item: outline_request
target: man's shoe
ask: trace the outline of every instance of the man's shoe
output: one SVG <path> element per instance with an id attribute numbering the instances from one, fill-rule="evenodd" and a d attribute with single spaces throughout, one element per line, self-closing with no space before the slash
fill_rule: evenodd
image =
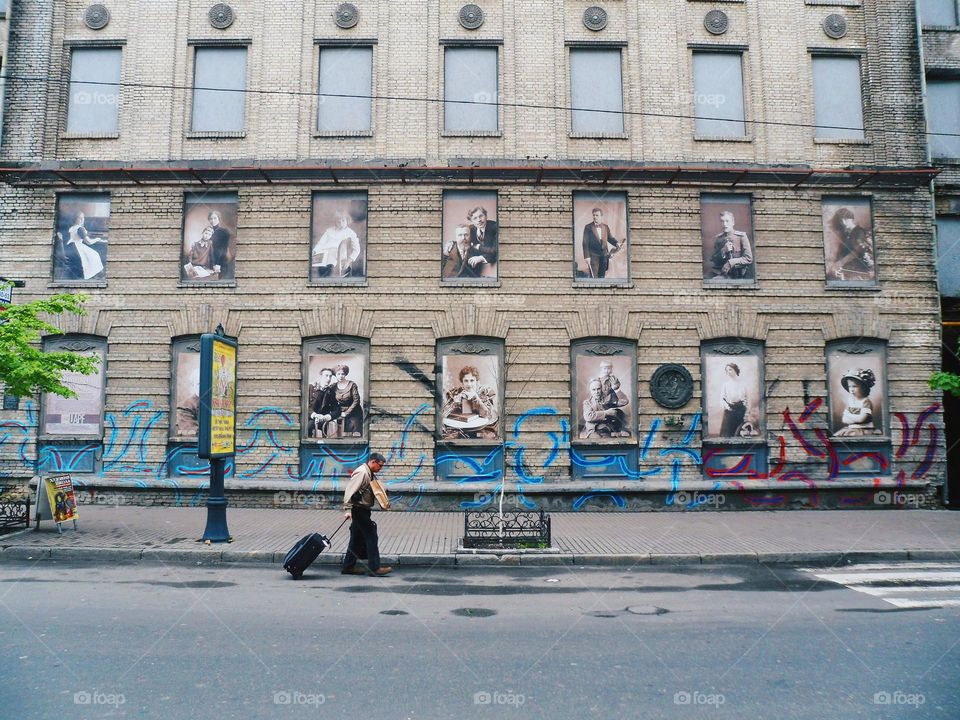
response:
<path id="1" fill-rule="evenodd" d="M 364 575 L 368 573 L 365 569 L 355 566 L 350 567 L 341 569 L 341 574 L 348 575 Z"/>
<path id="2" fill-rule="evenodd" d="M 378 570 L 372 571 L 368 574 L 373 577 L 382 577 L 387 575 L 392 572 L 393 568 L 388 566 L 382 566 Z"/>

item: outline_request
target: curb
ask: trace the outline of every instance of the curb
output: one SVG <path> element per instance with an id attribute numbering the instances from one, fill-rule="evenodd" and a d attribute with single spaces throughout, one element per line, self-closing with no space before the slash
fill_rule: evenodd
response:
<path id="1" fill-rule="evenodd" d="M 801 563 L 838 565 L 868 562 L 893 562 L 926 561 L 960 562 L 960 549 L 954 550 L 928 550 L 776 552 L 597 554 L 584 553 L 554 552 L 541 554 L 511 553 L 383 554 L 381 558 L 384 565 L 414 567 L 552 567 L 560 566 L 603 567 L 724 565 L 791 564 Z M 0 561 L 61 560 L 108 563 L 120 561 L 145 561 L 166 564 L 195 565 L 215 564 L 280 565 L 286 553 L 266 550 L 235 550 L 216 548 L 176 549 L 64 546 L 11 545 L 0 548 Z M 343 553 L 322 553 L 313 564 L 321 566 L 336 566 L 342 562 Z"/>

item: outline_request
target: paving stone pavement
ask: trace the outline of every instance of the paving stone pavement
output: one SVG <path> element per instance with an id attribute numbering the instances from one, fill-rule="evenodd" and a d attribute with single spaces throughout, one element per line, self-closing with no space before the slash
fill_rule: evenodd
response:
<path id="1" fill-rule="evenodd" d="M 927 510 L 755 511 L 628 513 L 551 513 L 553 546 L 550 552 L 526 551 L 501 553 L 505 557 L 457 552 L 463 529 L 462 513 L 402 512 L 375 512 L 385 561 L 403 564 L 545 564 L 568 563 L 591 564 L 834 561 L 879 558 L 890 560 L 960 560 L 960 513 Z M 0 536 L 0 559 L 53 557 L 89 560 L 152 559 L 179 562 L 247 561 L 277 563 L 298 538 L 312 531 L 331 535 L 344 516 L 331 509 L 229 509 L 228 524 L 235 541 L 207 546 L 196 541 L 205 528 L 206 508 L 153 508 L 122 506 L 80 506 L 78 531 L 68 524 L 60 535 L 51 521 L 42 522 L 40 530 Z M 349 536 L 345 525 L 319 562 L 334 563 L 344 551 Z"/>

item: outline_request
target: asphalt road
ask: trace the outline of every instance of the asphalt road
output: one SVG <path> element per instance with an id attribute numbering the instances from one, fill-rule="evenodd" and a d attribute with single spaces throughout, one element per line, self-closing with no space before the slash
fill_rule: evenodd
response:
<path id="1" fill-rule="evenodd" d="M 352 718 L 689 718 L 952 718 L 960 718 L 960 608 L 899 609 L 882 600 L 785 566 L 715 566 L 611 568 L 407 569 L 383 579 L 339 575 L 332 567 L 316 566 L 298 583 L 267 566 L 179 567 L 143 563 L 103 566 L 50 561 L 0 564 L 0 717 L 7 718 Z"/>

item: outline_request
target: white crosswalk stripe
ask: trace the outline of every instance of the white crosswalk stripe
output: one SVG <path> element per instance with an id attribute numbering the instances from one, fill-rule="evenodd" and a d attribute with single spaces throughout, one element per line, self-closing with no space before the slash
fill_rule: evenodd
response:
<path id="1" fill-rule="evenodd" d="M 831 569 L 815 568 L 800 568 L 804 572 L 821 580 L 843 585 L 852 590 L 876 597 L 899 608 L 941 608 L 960 607 L 960 563 L 871 563 Z"/>

